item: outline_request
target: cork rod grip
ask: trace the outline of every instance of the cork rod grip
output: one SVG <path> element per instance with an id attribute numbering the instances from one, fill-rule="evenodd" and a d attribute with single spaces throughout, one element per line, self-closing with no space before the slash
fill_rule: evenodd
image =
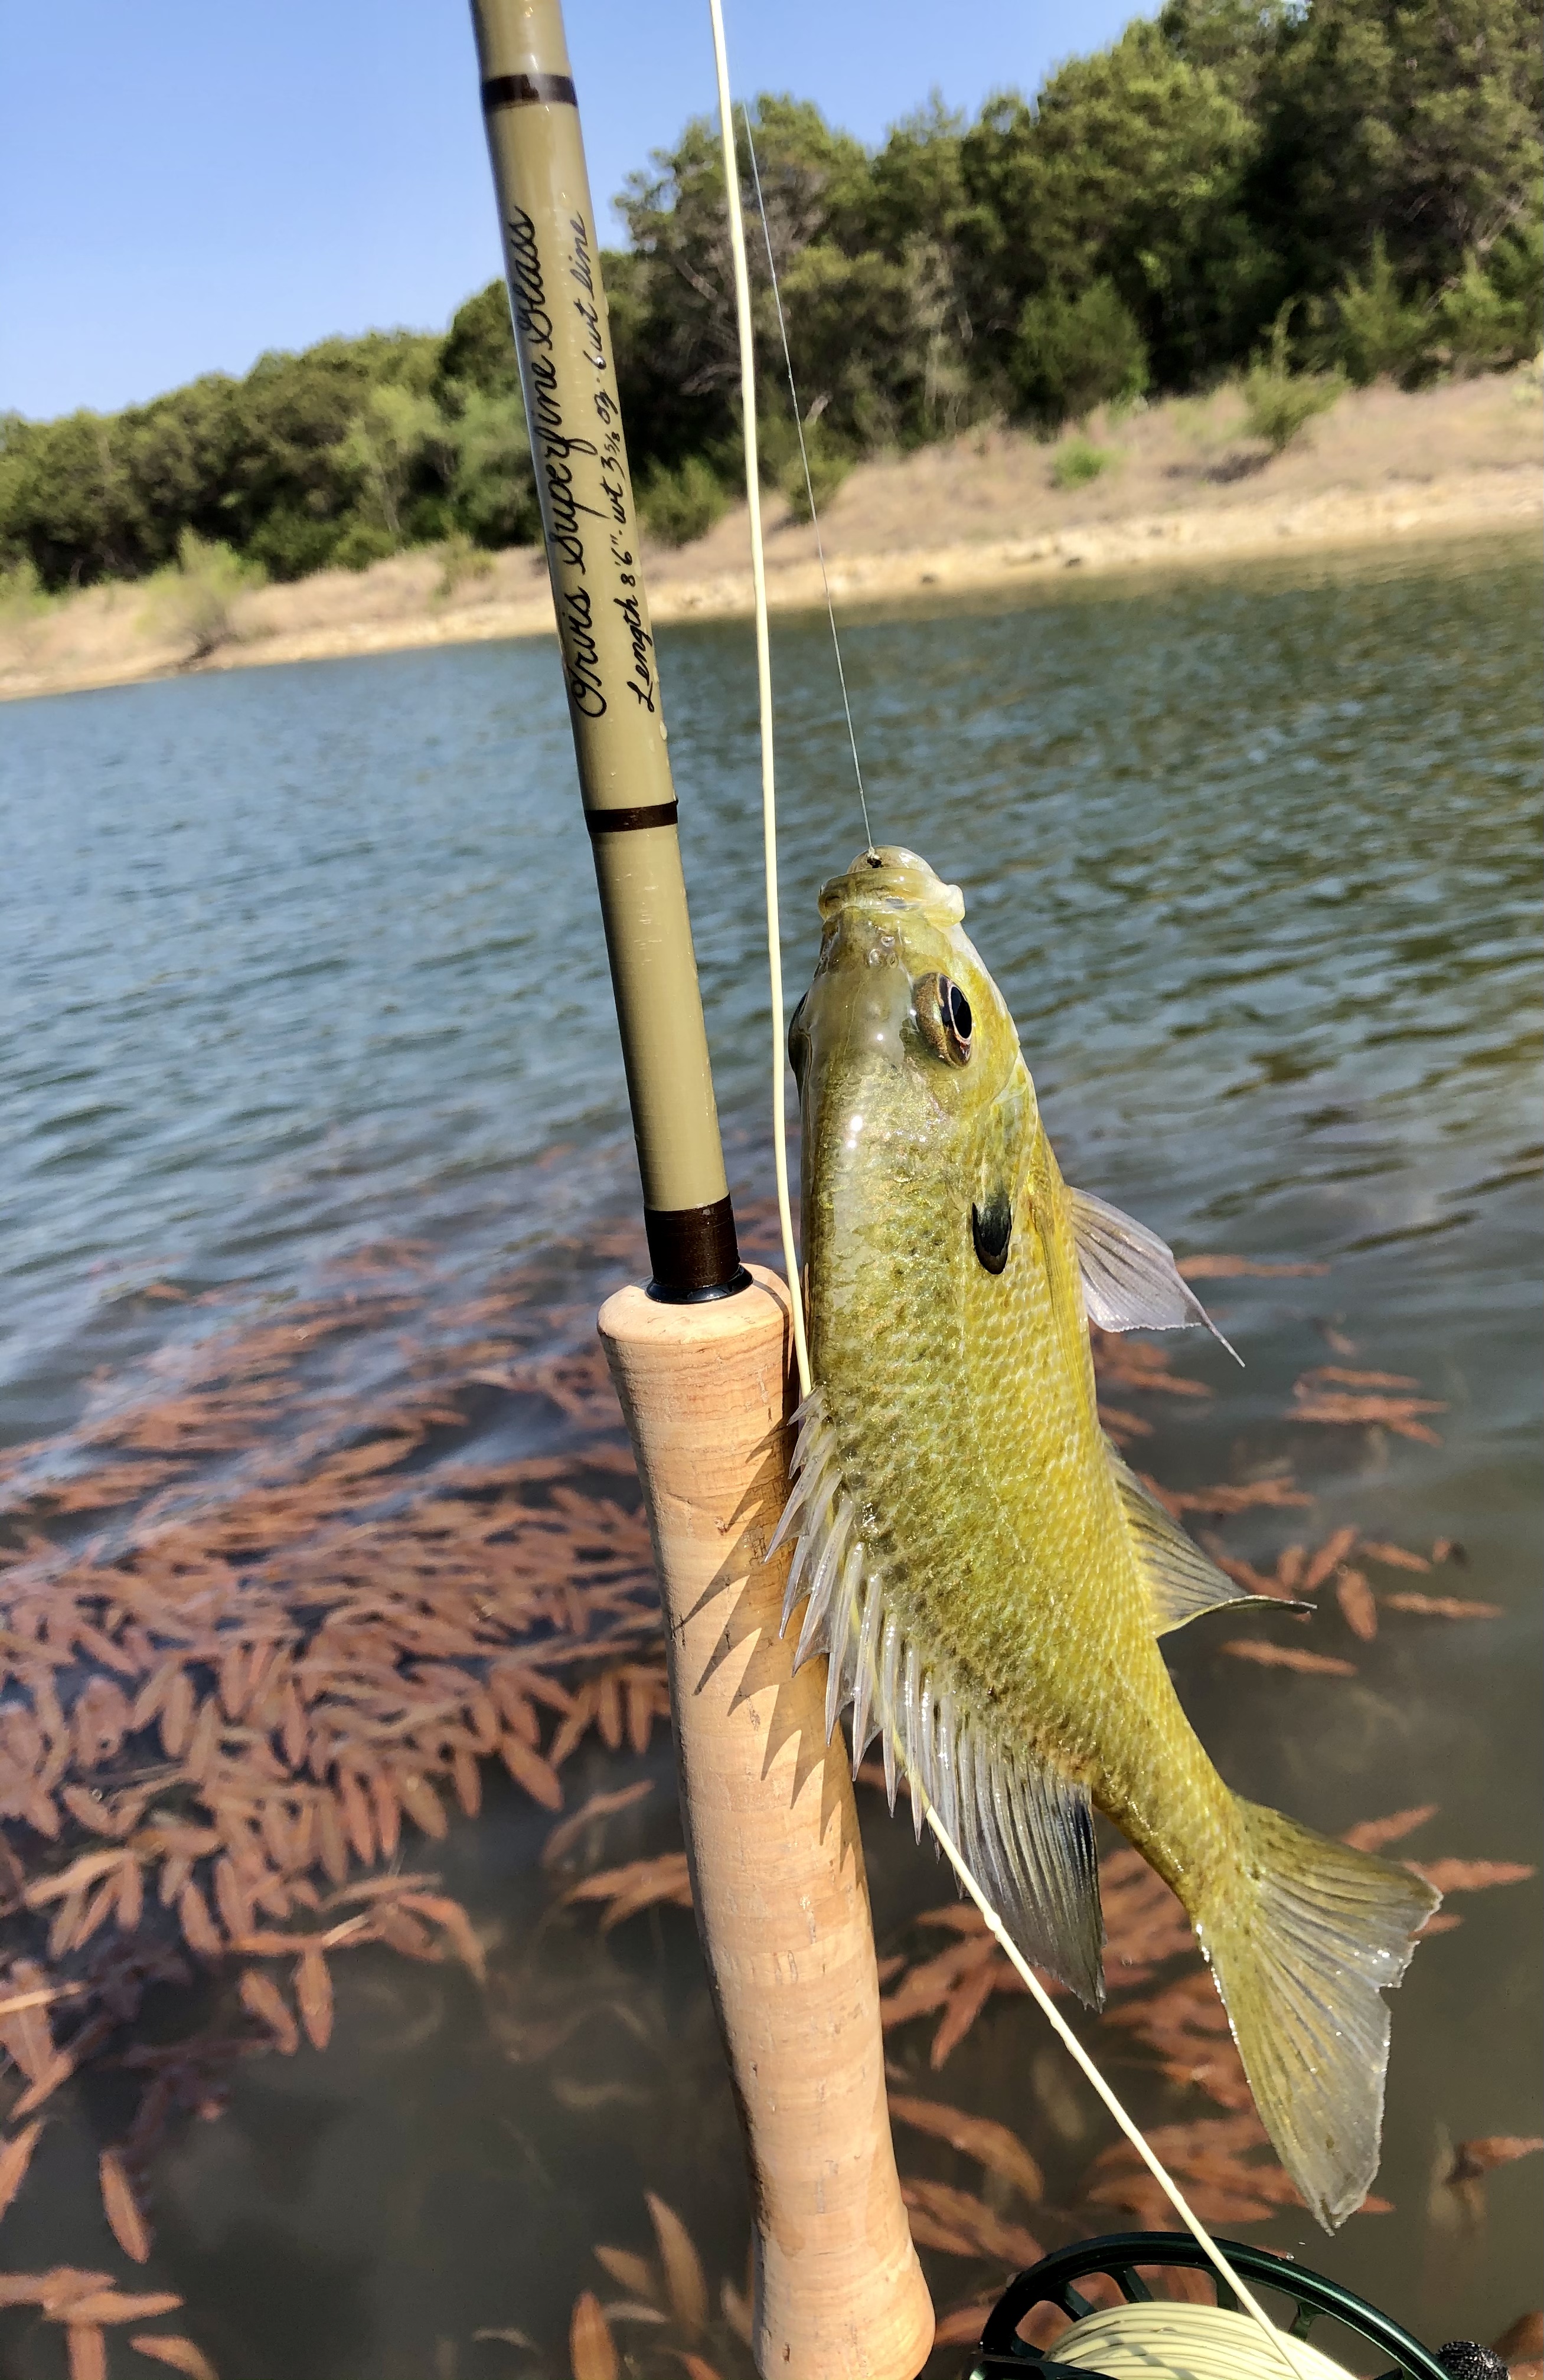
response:
<path id="1" fill-rule="evenodd" d="M 745 2133 L 755 2224 L 755 2361 L 768 2380 L 915 2380 L 932 2343 L 933 2314 L 901 2198 L 887 2114 L 875 1952 L 855 1804 L 841 1739 L 824 1742 L 824 1662 L 812 1660 L 796 1676 L 779 1628 L 787 1555 L 763 1559 L 787 1492 L 791 1354 L 787 1290 L 780 1278 L 757 1267 L 748 1291 L 717 1305 L 663 1305 L 628 1287 L 602 1307 L 599 1329 L 638 1458 L 663 1597 L 683 1814 L 699 1928 Z"/>

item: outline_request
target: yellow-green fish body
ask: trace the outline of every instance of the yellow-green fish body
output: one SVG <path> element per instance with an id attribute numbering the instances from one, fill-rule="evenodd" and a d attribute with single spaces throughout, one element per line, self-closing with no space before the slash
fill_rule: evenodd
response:
<path id="1" fill-rule="evenodd" d="M 1222 1991 L 1262 2117 L 1287 2168 L 1321 2220 L 1335 2223 L 1361 2201 L 1376 2168 L 1389 2020 L 1379 1988 L 1398 1981 L 1435 1896 L 1407 1871 L 1333 1844 L 1231 1793 L 1188 1725 L 1157 1645 L 1161 1632 L 1241 1597 L 1119 1460 L 1099 1425 L 1088 1318 L 1119 1329 L 1206 1319 L 1161 1241 L 1061 1180 L 1009 1012 L 961 928 L 963 898 L 911 853 L 868 852 L 823 892 L 821 958 L 790 1035 L 803 1108 L 803 1256 L 814 1393 L 803 1414 L 785 1534 L 797 1533 L 788 1607 L 808 1593 L 799 1650 L 829 1653 L 828 1725 L 851 1699 L 855 1763 L 879 1733 L 891 1782 L 910 1780 L 918 1827 L 930 1799 L 1027 1951 L 1098 2005 L 1102 1939 L 1090 1807 L 1111 1816 L 1183 1900 Z"/>

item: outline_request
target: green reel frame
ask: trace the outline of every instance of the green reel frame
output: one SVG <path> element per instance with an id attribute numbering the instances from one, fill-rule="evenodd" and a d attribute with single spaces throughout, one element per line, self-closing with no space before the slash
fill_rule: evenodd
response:
<path id="1" fill-rule="evenodd" d="M 1127 2302 L 1151 2301 L 1154 2295 L 1137 2268 L 1161 2266 L 1200 2271 L 1215 2280 L 1217 2305 L 1236 2312 L 1237 2300 L 1188 2232 L 1131 2232 L 1105 2235 L 1053 2252 L 1010 2281 L 986 2323 L 968 2380 L 1099 2380 L 1099 2374 L 1056 2362 L 1052 2354 L 1030 2347 L 1017 2337 L 1018 2326 L 1037 2305 L 1050 2302 L 1076 2321 L 1098 2311 L 1076 2285 L 1095 2273 L 1112 2278 Z M 1283 2327 L 1285 2337 L 1304 2341 L 1319 2318 L 1328 2316 L 1393 2360 L 1378 2380 L 1452 2380 L 1447 2368 L 1399 2325 L 1337 2282 L 1263 2248 L 1222 2239 L 1219 2242 L 1230 2263 L 1252 2289 L 1274 2292 L 1293 2301 L 1294 2317 Z"/>

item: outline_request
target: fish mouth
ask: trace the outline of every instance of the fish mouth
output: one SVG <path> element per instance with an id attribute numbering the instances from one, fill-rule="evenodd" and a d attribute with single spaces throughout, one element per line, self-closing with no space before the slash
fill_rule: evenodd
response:
<path id="1" fill-rule="evenodd" d="M 900 846 L 881 846 L 861 851 L 846 872 L 829 880 L 819 897 L 823 936 L 813 979 L 790 1029 L 790 1050 L 801 1085 L 811 1064 L 815 1080 L 824 1079 L 833 1061 L 862 1068 L 902 1069 L 906 1062 L 903 1036 L 913 1008 L 915 981 L 930 965 L 949 965 L 965 904 L 960 889 L 943 882 L 922 857 Z"/>
<path id="2" fill-rule="evenodd" d="M 942 880 L 921 856 L 901 846 L 885 846 L 861 851 L 845 873 L 829 880 L 820 897 L 823 938 L 812 981 L 790 1025 L 789 1051 L 806 1106 L 806 1120 L 839 1075 L 846 1097 L 860 1077 L 872 1081 L 895 1074 L 912 1075 L 932 1107 L 978 1106 L 1000 1088 L 1018 1059 L 1018 1039 L 996 990 L 963 932 L 964 896 L 959 888 Z M 922 979 L 946 982 L 977 1015 L 979 1049 L 968 1073 L 930 1057 L 919 1038 L 916 1002 Z"/>
<path id="3" fill-rule="evenodd" d="M 948 932 L 961 924 L 966 910 L 962 890 L 941 880 L 926 860 L 903 846 L 877 846 L 861 851 L 846 872 L 829 880 L 820 894 L 820 914 L 828 929 L 837 918 L 851 923 L 858 917 L 871 918 L 882 930 L 882 921 L 907 911 L 917 914 L 940 931 Z"/>
<path id="4" fill-rule="evenodd" d="M 816 1078 L 823 1078 L 829 1064 L 842 1053 L 847 1061 L 897 1066 L 902 1062 L 902 1032 L 913 1001 L 912 975 L 894 920 L 850 909 L 827 921 L 821 952 L 809 990 L 796 1011 L 790 1030 L 790 1053 L 802 1086 L 812 1055 Z"/>

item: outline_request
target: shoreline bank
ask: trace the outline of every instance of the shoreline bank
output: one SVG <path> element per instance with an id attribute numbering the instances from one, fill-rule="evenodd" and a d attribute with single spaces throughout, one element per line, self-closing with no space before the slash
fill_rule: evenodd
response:
<path id="1" fill-rule="evenodd" d="M 1047 581 L 1066 568 L 1109 577 L 1162 567 L 1519 531 L 1544 519 L 1544 481 L 1538 470 L 1537 372 L 1405 395 L 1387 387 L 1353 393 L 1316 427 L 1312 441 L 1272 458 L 1241 446 L 1225 390 L 1210 400 L 1173 401 L 1125 423 L 1089 425 L 1107 439 L 1100 473 L 1087 485 L 1057 486 L 1056 450 L 1001 430 L 857 467 L 823 520 L 833 596 L 838 607 L 972 595 Z M 0 623 L 0 698 L 21 698 L 219 671 L 553 634 L 552 600 L 540 548 L 452 562 L 432 549 L 404 553 L 358 574 L 335 570 L 237 598 L 231 638 L 200 661 L 147 608 L 146 589 L 121 585 L 91 589 L 30 619 Z M 687 548 L 646 547 L 644 558 L 654 625 L 740 619 L 751 613 L 751 579 L 743 506 Z M 818 608 L 823 599 L 813 534 L 782 510 L 769 521 L 768 601 L 780 613 Z"/>

